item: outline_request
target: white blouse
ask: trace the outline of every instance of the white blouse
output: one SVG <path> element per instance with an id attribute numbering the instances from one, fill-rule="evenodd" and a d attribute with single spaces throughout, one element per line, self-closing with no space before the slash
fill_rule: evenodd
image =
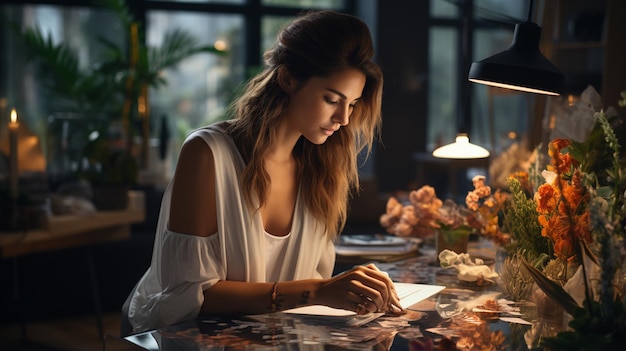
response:
<path id="1" fill-rule="evenodd" d="M 306 210 L 303 200 L 298 193 L 290 234 L 280 238 L 267 238 L 258 211 L 248 211 L 239 182 L 244 163 L 232 140 L 218 124 L 196 130 L 189 135 L 187 139 L 201 137 L 212 150 L 216 167 L 216 191 L 218 230 L 216 234 L 205 237 L 172 232 L 166 228 L 169 217 L 172 181 L 167 187 L 163 195 L 154 245 L 151 265 L 129 295 L 122 309 L 132 328 L 133 333 L 144 331 L 197 318 L 204 300 L 203 292 L 221 280 L 256 282 L 282 281 L 330 277 L 334 266 L 335 255 L 332 241 L 324 232 L 323 225 Z M 267 242 L 282 241 L 277 249 L 285 254 L 278 255 L 270 252 Z"/>
<path id="2" fill-rule="evenodd" d="M 275 236 L 265 231 L 266 253 L 266 273 L 267 281 L 276 281 L 280 280 L 279 277 L 280 267 L 282 266 L 283 262 L 282 258 L 286 255 L 287 245 L 292 233 L 290 233 L 284 236 Z"/>

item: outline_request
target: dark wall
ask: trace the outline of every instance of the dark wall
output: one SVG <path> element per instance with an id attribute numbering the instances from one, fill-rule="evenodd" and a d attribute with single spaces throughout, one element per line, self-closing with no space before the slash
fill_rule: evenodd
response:
<path id="1" fill-rule="evenodd" d="M 415 164 L 412 159 L 413 152 L 425 150 L 426 140 L 428 40 L 428 1 L 379 0 L 378 5 L 378 61 L 382 68 L 385 76 L 385 82 L 383 100 L 383 114 L 382 145 L 378 146 L 375 164 L 379 190 L 383 192 L 407 189 L 415 177 Z"/>

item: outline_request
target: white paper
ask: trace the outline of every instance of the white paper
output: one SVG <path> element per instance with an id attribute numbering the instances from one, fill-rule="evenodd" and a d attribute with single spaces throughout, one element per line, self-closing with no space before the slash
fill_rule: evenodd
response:
<path id="1" fill-rule="evenodd" d="M 385 314 L 383 313 L 371 313 L 364 315 L 358 315 L 353 311 L 338 309 L 321 305 L 312 305 L 283 311 L 286 313 L 302 315 L 316 318 L 320 318 L 341 321 L 349 325 L 356 326 L 364 324 Z M 444 286 L 434 285 L 402 283 L 394 283 L 400 301 L 400 305 L 405 309 L 437 293 L 445 288 Z"/>
<path id="2" fill-rule="evenodd" d="M 435 285 L 422 284 L 400 283 L 396 282 L 394 284 L 397 292 L 400 299 L 401 306 L 405 309 L 417 303 L 422 301 L 431 296 L 439 292 L 445 288 L 445 286 Z"/>

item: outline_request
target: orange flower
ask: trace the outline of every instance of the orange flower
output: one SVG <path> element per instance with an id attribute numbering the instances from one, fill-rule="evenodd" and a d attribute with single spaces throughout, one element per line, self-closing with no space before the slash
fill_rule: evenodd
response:
<path id="1" fill-rule="evenodd" d="M 414 236 L 423 237 L 433 235 L 436 229 L 440 227 L 439 221 L 440 215 L 439 211 L 442 206 L 442 201 L 436 196 L 435 189 L 429 186 L 425 186 L 415 191 L 411 191 L 408 195 L 409 204 L 400 201 L 394 197 L 390 197 L 387 202 L 386 208 L 386 212 L 380 216 L 379 221 L 381 225 L 386 229 L 388 233 L 403 237 L 410 236 Z"/>
<path id="2" fill-rule="evenodd" d="M 478 175 L 472 178 L 474 190 L 467 193 L 465 201 L 466 206 L 470 211 L 467 216 L 467 221 L 470 226 L 478 230 L 482 234 L 494 240 L 500 244 L 504 244 L 508 242 L 508 236 L 500 232 L 500 228 L 498 215 L 504 205 L 509 198 L 498 189 L 492 194 L 491 187 L 485 184 L 486 176 Z"/>
<path id="3" fill-rule="evenodd" d="M 538 217 L 538 221 L 542 228 L 541 234 L 543 237 L 547 237 L 550 238 L 551 236 L 550 237 L 549 217 L 548 217 L 544 215 L 539 215 Z"/>
<path id="4" fill-rule="evenodd" d="M 535 201 L 537 204 L 537 211 L 540 213 L 550 213 L 554 211 L 557 205 L 558 195 L 558 190 L 553 187 L 549 184 L 542 184 L 538 189 L 534 196 Z"/>
<path id="5" fill-rule="evenodd" d="M 576 166 L 577 165 L 577 161 L 568 154 L 561 154 L 560 159 L 560 164 L 559 173 L 564 174 L 569 173 L 571 170 L 572 166 Z"/>
<path id="6" fill-rule="evenodd" d="M 581 205 L 584 196 L 583 189 L 578 189 L 568 183 L 564 183 L 562 186 L 563 192 L 563 196 L 565 200 L 567 205 L 570 209 L 574 210 Z"/>
<path id="7" fill-rule="evenodd" d="M 519 181 L 520 185 L 524 190 L 530 194 L 531 192 L 532 194 L 532 186 L 531 186 L 529 174 L 527 172 L 519 171 L 520 172 L 516 172 L 508 178 L 518 179 L 517 180 Z"/>
<path id="8" fill-rule="evenodd" d="M 580 215 L 576 217 L 575 226 L 574 230 L 576 237 L 584 240 L 589 243 L 593 240 L 591 235 L 589 219 L 590 219 L 589 215 L 589 211 L 585 211 Z"/>
<path id="9" fill-rule="evenodd" d="M 499 213 L 509 198 L 497 189 L 493 194 L 491 188 L 485 184 L 485 176 L 477 175 L 472 180 L 475 189 L 467 194 L 466 207 L 449 199 L 444 202 L 437 197 L 435 190 L 432 186 L 424 185 L 418 189 L 404 194 L 401 201 L 393 197 L 388 198 L 386 212 L 379 217 L 379 223 L 385 228 L 388 233 L 403 237 L 410 236 L 424 237 L 432 235 L 441 228 L 471 232 L 475 232 L 485 235 L 500 244 L 506 244 L 510 238 L 508 234 L 500 232 Z"/>
<path id="10" fill-rule="evenodd" d="M 554 252 L 556 257 L 569 260 L 572 256 L 574 253 L 573 246 L 571 242 L 571 240 L 558 240 L 560 241 L 555 241 L 554 246 Z"/>
<path id="11" fill-rule="evenodd" d="M 569 153 L 562 153 L 561 151 L 566 148 L 570 145 L 570 141 L 568 139 L 556 138 L 549 144 L 548 149 L 548 153 L 551 158 L 551 166 L 553 166 L 548 168 L 555 171 L 559 174 L 566 174 L 570 172 L 573 165 L 574 167 L 578 166 L 579 162 L 573 158 L 571 156 Z"/>
<path id="12" fill-rule="evenodd" d="M 582 176 L 578 168 L 573 168 L 579 165 L 567 154 L 560 154 L 561 149 L 569 145 L 569 141 L 562 139 L 556 139 L 550 146 L 551 163 L 556 172 L 549 175 L 548 182 L 540 186 L 534 197 L 539 215 L 538 220 L 542 228 L 542 236 L 549 238 L 553 242 L 554 254 L 557 258 L 573 259 L 575 240 L 591 241 L 591 235 L 589 227 L 589 215 L 586 205 L 588 197 L 582 183 Z M 565 173 L 571 173 L 571 181 L 567 180 Z"/>
<path id="13" fill-rule="evenodd" d="M 489 219 L 485 225 L 484 229 L 486 234 L 490 236 L 494 235 L 495 236 L 499 232 L 499 228 L 498 217 L 494 216 L 490 218 Z"/>
<path id="14" fill-rule="evenodd" d="M 467 196 L 466 197 L 466 205 L 469 209 L 473 211 L 478 211 L 479 207 L 480 196 L 474 192 L 468 192 Z"/>
<path id="15" fill-rule="evenodd" d="M 569 217 L 565 215 L 556 215 L 551 222 L 551 237 L 554 243 L 555 256 L 565 259 L 570 258 L 574 253 L 574 249 L 573 238 L 571 234 L 573 229 L 572 224 Z"/>

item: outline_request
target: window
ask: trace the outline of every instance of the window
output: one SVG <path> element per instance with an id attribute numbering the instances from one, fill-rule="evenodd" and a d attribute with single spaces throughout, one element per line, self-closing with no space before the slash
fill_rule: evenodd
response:
<path id="1" fill-rule="evenodd" d="M 212 45 L 218 41 L 226 45 L 227 55 L 220 55 L 209 53 L 200 53 L 188 58 L 180 63 L 175 69 L 169 69 L 162 73 L 168 84 L 151 90 L 150 95 L 152 138 L 158 138 L 164 127 L 170 137 L 167 148 L 169 164 L 165 168 L 165 172 L 171 172 L 175 165 L 175 160 L 181 144 L 189 132 L 194 129 L 226 118 L 227 107 L 238 87 L 245 78 L 244 56 L 245 58 L 244 17 L 238 14 L 214 14 L 174 11 L 148 11 L 146 41 L 148 45 L 158 46 L 165 32 L 178 28 L 186 31 L 199 39 L 202 45 Z M 153 144 L 159 145 L 159 140 L 155 139 Z"/>
<path id="2" fill-rule="evenodd" d="M 220 4 L 218 3 L 227 4 L 245 4 L 246 0 L 155 0 L 153 1 L 171 2 L 192 3 L 215 3 Z"/>
<path id="3" fill-rule="evenodd" d="M 275 6 L 297 7 L 302 8 L 311 8 L 332 9 L 339 10 L 344 9 L 346 5 L 344 0 L 262 0 L 262 5 Z"/>
<path id="4" fill-rule="evenodd" d="M 144 19 L 145 39 L 147 46 L 159 46 L 165 32 L 177 28 L 189 32 L 203 44 L 213 44 L 218 41 L 226 44 L 228 53 L 224 55 L 201 53 L 184 60 L 175 68 L 162 73 L 168 84 L 149 92 L 150 114 L 151 153 L 158 148 L 159 138 L 164 127 L 169 132 L 168 155 L 156 172 L 172 174 L 180 144 L 191 130 L 225 118 L 225 110 L 244 82 L 262 63 L 262 53 L 274 43 L 276 33 L 284 23 L 305 8 L 326 8 L 349 12 L 355 6 L 351 0 L 308 1 L 304 0 L 234 0 L 134 1 L 130 5 L 136 18 Z M 68 7 L 64 1 L 38 3 L 34 1 L 29 5 L 1 5 L 0 11 L 19 25 L 38 26 L 56 42 L 67 41 L 78 51 L 81 65 L 85 67 L 97 62 L 101 54 L 96 37 L 100 35 L 118 43 L 126 37 L 123 28 L 111 27 L 111 12 L 94 7 Z M 6 28 L 0 30 L 3 40 L 0 73 L 0 120 L 4 121 L 10 108 L 15 107 L 20 111 L 20 118 L 41 138 L 44 145 L 51 144 L 45 154 L 55 156 L 48 164 L 63 164 L 57 167 L 59 172 L 70 172 L 76 169 L 78 161 L 61 162 L 59 153 L 51 150 L 59 148 L 63 141 L 44 142 L 51 128 L 66 129 L 65 135 L 73 135 L 66 122 L 57 122 L 65 126 L 50 126 L 49 116 L 59 112 L 52 99 L 46 100 L 44 91 L 30 65 L 25 65 L 14 49 L 19 42 Z M 75 143 L 76 153 L 80 152 L 81 146 Z"/>
<path id="5" fill-rule="evenodd" d="M 100 36 L 112 41 L 118 41 L 122 34 L 121 28 L 114 25 L 103 25 L 103 23 L 113 23 L 111 13 L 82 7 L 63 7 L 44 5 L 7 6 L 0 7 L 1 11 L 15 21 L 29 27 L 39 27 L 55 44 L 65 40 L 77 52 L 82 67 L 87 67 L 95 62 L 95 58 L 101 54 L 101 47 L 95 43 L 96 37 Z M 7 109 L 16 108 L 20 113 L 20 117 L 29 127 L 32 131 L 39 135 L 45 135 L 45 122 L 48 117 L 49 111 L 48 107 L 55 101 L 46 101 L 41 84 L 36 78 L 31 66 L 23 64 L 23 60 L 18 53 L 20 46 L 16 37 L 7 31 L 3 33 L 6 40 L 3 48 L 4 56 L 1 62 L 5 62 L 0 77 L 7 77 L 3 81 L 4 86 L 0 86 L 0 98 L 6 99 Z M 4 113 L 0 112 L 0 117 L 4 117 Z"/>
<path id="6" fill-rule="evenodd" d="M 481 145 L 490 150 L 496 155 L 506 150 L 513 142 L 520 141 L 520 137 L 527 132 L 531 122 L 529 118 L 529 103 L 532 95 L 525 93 L 520 93 L 505 89 L 493 88 L 478 84 L 466 82 L 473 85 L 472 108 L 472 140 L 481 141 Z M 484 30 L 480 29 L 475 31 L 475 48 L 474 60 L 477 61 L 492 55 L 509 47 L 512 39 L 512 33 Z"/>
<path id="7" fill-rule="evenodd" d="M 427 150 L 431 151 L 438 146 L 452 142 L 462 121 L 470 135 L 471 141 L 487 148 L 496 154 L 506 149 L 514 139 L 527 132 L 529 126 L 528 115 L 528 94 L 521 93 L 513 94 L 504 92 L 503 89 L 495 90 L 467 81 L 467 67 L 463 67 L 463 60 L 477 61 L 506 49 L 511 45 L 514 23 L 526 20 L 528 5 L 527 0 L 513 4 L 506 0 L 466 0 L 471 7 L 473 35 L 468 44 L 473 44 L 467 52 L 463 52 L 463 1 L 431 0 L 431 23 L 429 37 L 429 92 L 428 131 Z M 468 91 L 472 94 L 464 100 L 469 106 L 470 116 L 462 116 L 462 92 L 467 84 L 471 85 Z M 465 59 L 464 54 L 472 55 Z"/>
<path id="8" fill-rule="evenodd" d="M 275 41 L 277 35 L 283 25 L 290 20 L 291 17 L 281 16 L 277 16 L 269 15 L 263 17 L 261 23 L 261 35 L 262 33 L 261 53 L 271 48 Z"/>
<path id="9" fill-rule="evenodd" d="M 456 125 L 457 112 L 456 107 L 458 103 L 456 91 L 458 84 L 458 55 L 450 55 L 450 52 L 456 50 L 459 33 L 452 28 L 440 27 L 430 29 L 429 42 L 438 44 L 429 46 L 429 90 L 428 95 L 429 117 L 427 150 L 433 150 L 436 146 L 452 142 L 458 131 L 449 127 Z"/>

